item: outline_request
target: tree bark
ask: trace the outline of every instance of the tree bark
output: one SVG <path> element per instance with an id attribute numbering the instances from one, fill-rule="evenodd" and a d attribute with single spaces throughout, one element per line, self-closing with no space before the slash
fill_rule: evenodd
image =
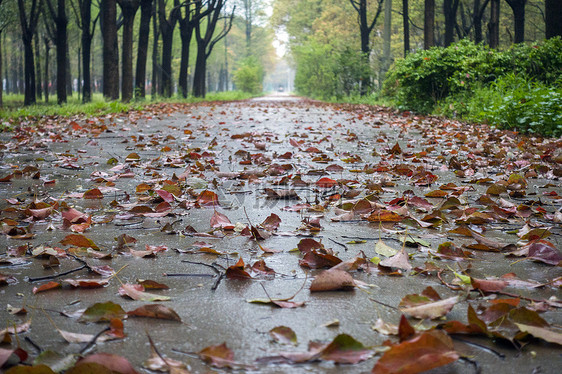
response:
<path id="1" fill-rule="evenodd" d="M 383 35 L 383 57 L 384 61 L 383 66 L 383 72 L 386 73 L 390 67 L 391 61 L 391 41 L 392 29 L 391 31 L 392 25 L 392 1 L 387 0 L 385 3 L 385 13 Z"/>
<path id="2" fill-rule="evenodd" d="M 457 12 L 459 3 L 459 0 L 444 0 L 443 5 L 443 9 L 445 20 L 445 25 L 444 46 L 446 47 L 452 44 L 454 40 L 454 33 L 456 21 Z"/>
<path id="3" fill-rule="evenodd" d="M 158 19 L 157 14 L 158 2 L 155 1 L 153 5 L 152 11 L 153 29 L 153 38 L 152 61 L 152 79 L 151 96 L 154 97 L 158 95 L 160 82 L 161 74 L 158 57 L 159 56 L 158 49 L 159 44 L 158 44 L 160 33 L 158 25 Z"/>
<path id="4" fill-rule="evenodd" d="M 91 60 L 91 45 L 94 33 L 93 29 L 90 29 L 91 23 L 91 10 L 92 0 L 82 0 L 79 2 L 80 8 L 80 13 L 82 28 L 81 38 L 82 50 L 82 54 L 83 86 L 82 91 L 83 95 L 82 99 L 83 103 L 87 103 L 91 101 L 92 96 L 91 73 L 90 58 Z M 96 21 L 94 21 L 94 30 L 95 26 Z"/>
<path id="5" fill-rule="evenodd" d="M 402 1 L 403 21 L 403 28 L 404 50 L 404 58 L 410 51 L 410 42 L 409 21 L 409 7 L 408 0 L 404 0 Z"/>
<path id="6" fill-rule="evenodd" d="M 490 19 L 488 25 L 488 31 L 489 39 L 488 43 L 491 48 L 497 49 L 499 46 L 499 28 L 500 6 L 500 0 L 491 0 Z"/>
<path id="7" fill-rule="evenodd" d="M 57 7 L 56 12 L 51 0 L 47 0 L 48 8 L 55 25 L 55 42 L 56 50 L 57 72 L 56 82 L 57 92 L 57 99 L 58 105 L 67 102 L 67 79 L 68 75 L 67 66 L 68 61 L 67 57 L 67 27 L 68 19 L 66 15 L 66 0 L 57 0 Z"/>
<path id="8" fill-rule="evenodd" d="M 197 97 L 205 97 L 206 93 L 206 77 L 207 73 L 206 64 L 208 58 L 217 42 L 221 40 L 227 35 L 231 28 L 234 14 L 234 9 L 230 16 L 228 24 L 226 23 L 221 31 L 215 34 L 215 29 L 226 0 L 209 0 L 206 5 L 207 7 L 204 12 L 202 3 L 195 3 L 195 17 L 202 21 L 196 23 L 195 32 L 197 44 L 197 52 L 196 63 L 193 81 L 193 95 Z M 202 24 L 206 25 L 204 35 L 202 32 Z"/>
<path id="9" fill-rule="evenodd" d="M 33 37 L 35 33 L 39 14 L 40 12 L 40 7 L 37 0 L 33 0 L 30 9 L 29 14 L 27 14 L 23 0 L 18 0 L 18 5 L 20 22 L 22 33 L 22 39 L 24 46 L 24 105 L 31 105 L 36 103 L 35 69 L 33 45 Z"/>
<path id="10" fill-rule="evenodd" d="M 367 13 L 368 9 L 367 4 L 367 0 L 348 0 L 354 8 L 358 15 L 359 29 L 360 29 L 361 49 L 364 66 L 370 66 L 370 35 L 382 10 L 382 7 L 384 0 L 379 0 L 377 10 L 371 23 L 368 22 L 368 17 Z M 365 72 L 360 81 L 361 88 L 360 92 L 362 97 L 363 96 L 370 92 L 371 82 L 371 75 L 366 73 L 370 69 L 361 69 Z"/>
<path id="11" fill-rule="evenodd" d="M 36 32 L 34 36 L 34 42 L 36 62 L 36 94 L 38 99 L 41 100 L 42 96 L 42 85 L 41 62 L 41 58 L 39 38 L 39 34 Z M 2 85 L 2 81 L 0 77 L 0 85 Z"/>
<path id="12" fill-rule="evenodd" d="M 520 43 L 524 42 L 525 34 L 525 6 L 528 0 L 505 0 L 511 8 L 513 12 L 514 20 L 514 38 L 513 43 Z"/>
<path id="13" fill-rule="evenodd" d="M 435 45 L 434 25 L 435 15 L 435 0 L 425 0 L 424 9 L 424 49 L 429 49 Z"/>
<path id="14" fill-rule="evenodd" d="M 139 30 L 139 35 L 136 70 L 135 87 L 135 97 L 141 98 L 145 98 L 146 92 L 145 84 L 146 80 L 146 68 L 148 52 L 148 46 L 150 30 L 150 22 L 152 14 L 152 8 L 153 0 L 141 0 L 140 4 L 141 10 L 141 16 Z"/>
<path id="15" fill-rule="evenodd" d="M 176 24 L 177 23 L 179 7 L 179 0 L 174 0 L 173 7 L 170 11 L 168 18 L 166 16 L 166 4 L 164 0 L 159 0 L 159 7 L 158 11 L 159 17 L 160 31 L 162 35 L 162 64 L 161 69 L 162 73 L 161 78 L 161 94 L 165 97 L 172 97 L 172 59 L 173 35 Z"/>
<path id="16" fill-rule="evenodd" d="M 103 93 L 106 98 L 112 100 L 119 100 L 119 61 L 118 52 L 115 47 L 117 40 L 116 9 L 116 0 L 102 0 L 101 7 L 102 16 L 101 21 L 101 26 L 103 38 Z"/>
<path id="17" fill-rule="evenodd" d="M 556 36 L 562 36 L 562 22 L 561 18 L 562 12 L 562 0 L 545 0 L 545 35 L 547 39 L 552 38 Z"/>
<path id="18" fill-rule="evenodd" d="M 123 17 L 122 64 L 122 78 L 121 97 L 123 102 L 129 102 L 133 97 L 133 35 L 134 19 L 139 6 L 139 0 L 117 0 L 121 8 Z"/>
<path id="19" fill-rule="evenodd" d="M 50 77 L 49 65 L 50 59 L 50 39 L 46 36 L 44 37 L 45 53 L 45 66 L 44 85 L 45 99 L 45 103 L 49 103 L 49 99 L 50 89 L 49 85 Z"/>

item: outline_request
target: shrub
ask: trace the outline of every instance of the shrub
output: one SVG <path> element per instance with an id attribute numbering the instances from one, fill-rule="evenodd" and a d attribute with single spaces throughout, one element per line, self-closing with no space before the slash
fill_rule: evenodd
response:
<path id="1" fill-rule="evenodd" d="M 408 55 L 405 59 L 399 60 L 388 73 L 383 87 L 385 95 L 393 97 L 399 108 L 423 112 L 431 112 L 437 103 L 451 96 L 462 96 L 481 86 L 486 85 L 507 74 L 513 73 L 525 76 L 535 81 L 551 84 L 562 81 L 562 38 L 551 38 L 541 44 L 534 45 L 518 44 L 503 52 L 490 49 L 482 44 L 476 45 L 468 40 L 462 40 L 446 48 L 436 47 Z"/>
<path id="2" fill-rule="evenodd" d="M 262 89 L 262 83 L 264 76 L 264 70 L 261 64 L 256 57 L 251 56 L 243 59 L 239 67 L 234 73 L 233 80 L 236 86 L 239 90 L 253 94 L 261 93 Z"/>

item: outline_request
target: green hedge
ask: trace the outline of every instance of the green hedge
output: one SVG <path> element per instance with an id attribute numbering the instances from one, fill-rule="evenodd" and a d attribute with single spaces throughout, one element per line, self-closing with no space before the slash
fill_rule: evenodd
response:
<path id="1" fill-rule="evenodd" d="M 556 136 L 561 134 L 561 117 L 560 92 L 562 85 L 562 39 L 557 37 L 536 45 L 518 44 L 505 51 L 496 51 L 481 44 L 477 45 L 465 39 L 446 48 L 435 47 L 412 54 L 401 60 L 397 61 L 387 75 L 383 89 L 384 94 L 393 99 L 399 108 L 424 113 L 437 112 L 443 114 L 461 116 L 465 118 L 483 120 L 501 127 Z"/>

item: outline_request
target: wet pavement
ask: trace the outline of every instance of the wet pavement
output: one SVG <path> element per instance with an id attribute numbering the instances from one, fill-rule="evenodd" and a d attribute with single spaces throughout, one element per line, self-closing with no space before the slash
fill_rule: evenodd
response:
<path id="1" fill-rule="evenodd" d="M 303 238 L 316 238 L 343 261 L 357 257 L 382 257 L 374 251 L 378 238 L 398 250 L 405 234 L 425 243 L 406 248 L 415 271 L 426 268 L 428 260 L 445 271 L 446 282 L 453 282 L 454 271 L 482 279 L 514 273 L 518 279 L 545 284 L 562 275 L 559 266 L 507 257 L 501 252 L 470 250 L 471 257 L 458 262 L 434 256 L 440 244 L 451 241 L 458 247 L 474 244 L 474 239 L 450 233 L 464 217 L 449 218 L 444 224 L 423 228 L 410 222 L 370 222 L 358 215 L 339 223 L 343 203 L 367 196 L 384 205 L 410 191 L 420 197 L 450 182 L 467 189 L 459 193 L 460 206 L 485 211 L 487 206 L 479 200 L 492 183 L 470 183 L 476 179 L 504 180 L 513 172 L 527 173 L 533 164 L 544 164 L 548 170 L 531 177 L 523 195 L 503 193 L 504 209 L 539 202 L 545 216 L 486 218 L 484 225 L 471 221 L 474 229 L 485 227 L 485 236 L 506 244 L 525 244 L 515 233 L 528 222 L 549 230 L 548 240 L 559 249 L 562 242 L 560 224 L 556 217 L 562 200 L 543 196 L 546 191 L 561 195 L 559 165 L 543 157 L 525 158 L 511 135 L 493 131 L 487 139 L 478 128 L 363 106 L 328 105 L 286 96 L 274 96 L 244 102 L 162 106 L 146 112 L 87 119 L 48 119 L 37 129 L 29 127 L 20 132 L 0 134 L 1 178 L 13 174 L 9 182 L 0 184 L 0 193 L 4 233 L 16 220 L 22 239 L 12 233 L 0 236 L 0 273 L 8 278 L 8 284 L 0 287 L 0 329 L 32 320 L 29 330 L 18 335 L 23 348 L 36 357 L 36 348 L 22 338 L 27 337 L 38 347 L 65 355 L 79 352 L 85 345 L 65 342 L 55 327 L 75 333 L 96 334 L 107 325 L 77 322 L 78 312 L 98 302 L 112 301 L 128 312 L 147 303 L 118 295 L 120 284 L 151 280 L 168 285 L 169 289 L 149 292 L 172 298 L 161 303 L 175 310 L 183 322 L 131 317 L 124 321 L 125 338 L 96 344 L 88 352 L 108 352 L 124 356 L 141 372 L 150 372 L 142 366 L 150 355 L 149 334 L 161 354 L 185 362 L 193 373 L 221 371 L 205 364 L 193 353 L 224 342 L 234 353 L 234 359 L 262 373 L 362 373 L 371 371 L 380 354 L 358 364 L 342 365 L 322 361 L 297 364 L 256 364 L 256 359 L 284 351 L 305 352 L 309 341 L 328 342 L 344 332 L 367 346 L 379 346 L 390 337 L 373 330 L 377 318 L 397 325 L 402 313 L 396 309 L 403 296 L 420 293 L 429 285 L 443 298 L 459 295 L 438 278 L 435 271 L 416 275 L 406 270 L 389 274 L 374 266 L 372 271 L 351 271 L 351 275 L 364 286 L 350 291 L 309 292 L 310 282 L 321 270 L 301 266 L 302 253 L 294 250 Z M 119 272 L 102 288 L 85 289 L 68 286 L 34 294 L 32 289 L 51 280 L 102 278 L 84 270 L 44 281 L 30 282 L 29 278 L 51 276 L 80 267 L 82 263 L 70 257 L 59 258 L 60 266 L 44 267 L 49 259 L 7 256 L 23 245 L 30 251 L 40 246 L 69 249 L 77 246 L 60 244 L 72 231 L 63 228 L 62 203 L 92 217 L 92 225 L 83 234 L 112 259 L 98 259 L 77 250 L 77 257 L 91 266 L 108 266 Z M 536 340 L 518 349 L 507 343 L 482 337 L 465 336 L 454 341 L 456 351 L 478 363 L 485 373 L 556 373 L 562 361 L 559 346 Z M 261 259 L 276 273 L 272 276 L 253 275 L 253 279 L 217 279 L 214 270 L 202 264 L 218 264 L 226 269 L 240 259 L 250 265 Z M 465 296 L 438 322 L 410 320 L 419 330 L 446 320 L 466 321 L 468 303 L 475 307 L 498 295 L 486 296 L 471 291 L 468 301 Z M 282 221 L 266 240 L 258 241 L 238 230 L 248 224 L 258 225 L 274 212 Z M 509 292 L 529 299 L 557 301 L 561 297 L 559 285 L 536 288 L 509 288 Z M 251 299 L 295 296 L 293 301 L 305 301 L 305 307 L 288 309 L 246 302 Z M 273 342 L 268 332 L 276 326 L 289 326 L 299 338 L 296 347 Z M 438 373 L 474 373 L 476 367 L 465 360 L 432 371 Z M 35 200 L 58 205 L 47 217 L 25 210 Z M 227 216 L 236 230 L 212 229 L 211 220 L 216 211 Z M 554 328 L 562 326 L 560 309 L 549 307 L 540 315 Z M 216 193 L 219 206 L 204 206 L 200 193 L 206 190 Z M 432 175 L 430 183 L 417 183 L 412 174 L 419 166 Z M 142 258 L 133 252 L 152 249 L 146 246 L 166 246 L 152 257 Z M 28 309 L 27 315 L 9 315 L 6 304 Z M 98 187 L 103 198 L 83 199 L 82 193 Z M 135 244 L 120 246 L 116 238 L 124 234 L 137 239 Z M 272 190 L 295 191 L 289 198 L 272 199 Z M 398 165 L 414 165 L 402 174 L 388 171 Z M 317 183 L 323 176 L 338 183 L 328 188 Z M 200 247 L 217 250 L 219 255 L 200 251 Z M 445 199 L 427 198 L 436 207 Z M 461 164 L 460 168 L 450 161 L 452 156 Z M 179 185 L 179 191 L 165 186 Z M 504 153 L 500 163 L 495 155 Z"/>

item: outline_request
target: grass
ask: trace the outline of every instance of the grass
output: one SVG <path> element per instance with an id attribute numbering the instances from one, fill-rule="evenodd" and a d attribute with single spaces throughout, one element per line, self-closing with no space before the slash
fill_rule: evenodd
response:
<path id="1" fill-rule="evenodd" d="M 101 94 L 93 94 L 92 102 L 83 104 L 77 95 L 69 97 L 67 103 L 60 105 L 56 104 L 56 96 L 50 96 L 51 102 L 47 104 L 41 101 L 34 105 L 28 106 L 23 105 L 23 95 L 10 94 L 3 97 L 4 105 L 0 110 L 0 131 L 8 131 L 15 125 L 24 120 L 46 116 L 62 116 L 66 117 L 76 115 L 88 115 L 93 116 L 111 113 L 123 113 L 132 110 L 141 110 L 151 104 L 166 102 L 167 103 L 194 103 L 204 101 L 231 101 L 248 99 L 257 96 L 239 91 L 230 91 L 219 93 L 208 93 L 205 99 L 192 97 L 184 98 L 179 96 L 175 96 L 168 98 L 157 97 L 153 98 L 149 96 L 144 100 L 125 103 L 118 101 L 106 101 Z"/>

